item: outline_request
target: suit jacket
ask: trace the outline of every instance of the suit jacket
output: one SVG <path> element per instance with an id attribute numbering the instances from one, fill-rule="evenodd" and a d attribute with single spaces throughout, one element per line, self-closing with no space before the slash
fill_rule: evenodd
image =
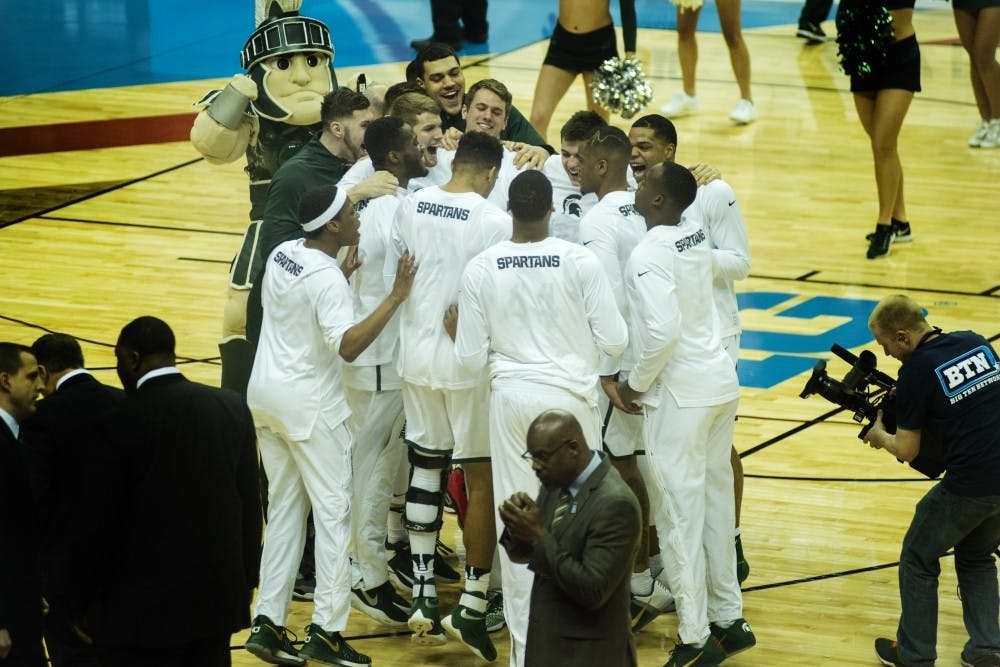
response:
<path id="1" fill-rule="evenodd" d="M 77 596 L 96 596 L 98 607 L 91 629 L 97 643 L 105 647 L 154 648 L 227 635 L 249 625 L 249 599 L 257 581 L 261 546 L 262 518 L 258 487 L 256 441 L 251 415 L 243 399 L 236 393 L 191 382 L 178 373 L 152 378 L 116 406 L 107 418 L 107 448 L 98 459 L 87 506 L 94 515 L 89 524 L 103 529 L 90 532 L 81 551 L 101 555 L 88 564 L 95 569 L 97 590 L 79 589 Z"/>
<path id="2" fill-rule="evenodd" d="M 56 603 L 64 586 L 65 562 L 72 557 L 68 539 L 80 528 L 86 529 L 77 510 L 87 480 L 83 472 L 96 452 L 102 448 L 105 438 L 102 427 L 104 417 L 125 395 L 122 390 L 102 384 L 89 374 L 80 374 L 65 380 L 54 393 L 38 403 L 36 413 L 21 426 L 21 438 L 27 445 L 29 467 L 42 533 L 42 567 L 45 593 L 51 603 Z"/>
<path id="3" fill-rule="evenodd" d="M 11 636 L 12 651 L 9 657 L 0 664 L 37 667 L 42 667 L 45 663 L 42 647 L 42 615 L 41 606 L 42 590 L 38 564 L 38 541 L 36 519 L 24 456 L 24 445 L 17 440 L 4 421 L 0 419 L 0 628 L 6 628 Z"/>
<path id="4" fill-rule="evenodd" d="M 625 667 L 637 665 L 630 623 L 630 579 L 641 526 L 640 508 L 634 494 L 605 458 L 586 481 L 575 498 L 575 513 L 568 513 L 532 550 L 528 564 L 535 573 L 531 596 L 529 625 L 526 643 L 525 667 L 548 665 Z M 547 526 L 549 525 L 561 490 L 543 487 L 537 501 Z"/>

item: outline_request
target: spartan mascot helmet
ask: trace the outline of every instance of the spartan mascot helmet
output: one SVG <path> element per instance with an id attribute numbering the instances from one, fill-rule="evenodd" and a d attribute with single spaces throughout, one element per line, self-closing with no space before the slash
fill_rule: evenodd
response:
<path id="1" fill-rule="evenodd" d="M 267 6 L 265 18 L 246 42 L 241 53 L 241 64 L 258 88 L 258 98 L 251 104 L 258 115 L 269 119 L 294 125 L 307 125 L 318 121 L 321 97 L 334 88 L 336 80 L 333 68 L 334 50 L 329 29 L 323 22 L 297 14 L 299 2 L 278 2 L 272 0 Z M 291 94 L 290 87 L 296 92 L 309 91 L 317 95 L 314 113 L 310 106 L 309 114 L 291 107 L 288 99 L 281 99 Z M 306 67 L 308 80 L 293 76 L 290 68 L 296 67 L 296 55 L 306 60 L 297 66 Z"/>

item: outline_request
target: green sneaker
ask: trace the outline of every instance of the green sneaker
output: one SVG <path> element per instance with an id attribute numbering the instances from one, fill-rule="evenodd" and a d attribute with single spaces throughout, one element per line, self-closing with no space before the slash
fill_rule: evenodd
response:
<path id="1" fill-rule="evenodd" d="M 367 667 L 372 664 L 371 658 L 354 650 L 344 639 L 339 632 L 326 632 L 314 624 L 307 627 L 307 636 L 299 655 L 305 657 L 308 661 L 343 667 Z"/>
<path id="2" fill-rule="evenodd" d="M 390 582 L 386 581 L 380 586 L 367 590 L 357 588 L 351 589 L 351 606 L 367 615 L 381 624 L 393 627 L 404 627 L 408 626 L 409 603 L 397 593 Z"/>
<path id="3" fill-rule="evenodd" d="M 420 645 L 433 646 L 439 646 L 446 643 L 447 639 L 441 626 L 437 597 L 423 596 L 414 597 L 408 621 L 408 626 L 412 632 L 411 641 Z"/>
<path id="4" fill-rule="evenodd" d="M 300 666 L 305 665 L 306 661 L 300 657 L 289 638 L 289 633 L 284 627 L 277 625 L 266 616 L 258 615 L 253 621 L 250 635 L 245 643 L 246 650 L 261 660 L 270 664 Z"/>
<path id="5" fill-rule="evenodd" d="M 728 657 L 754 647 L 757 642 L 754 634 L 747 622 L 744 618 L 738 618 L 729 628 L 723 628 L 715 623 L 710 624 L 710 630 L 713 637 L 717 640 Z"/>
<path id="6" fill-rule="evenodd" d="M 506 625 L 503 608 L 503 594 L 499 589 L 494 591 L 489 591 L 487 595 L 488 599 L 485 617 L 487 631 L 491 633 L 501 630 Z"/>
<path id="7" fill-rule="evenodd" d="M 750 571 L 750 567 L 748 562 L 745 557 L 741 540 L 741 536 L 737 535 L 735 538 L 736 556 L 736 566 L 738 582 L 741 583 L 748 578 Z"/>
<path id="8" fill-rule="evenodd" d="M 703 647 L 698 647 L 691 644 L 677 644 L 664 667 L 716 667 L 726 659 L 726 654 L 720 646 L 714 637 L 710 636 Z"/>
<path id="9" fill-rule="evenodd" d="M 434 566 L 435 578 L 449 582 L 456 582 L 460 581 L 462 577 L 461 573 L 451 566 L 448 560 L 453 560 L 457 561 L 457 557 L 453 549 L 452 549 L 439 540 L 437 540 L 435 549 Z"/>
<path id="10" fill-rule="evenodd" d="M 462 605 L 457 605 L 449 615 L 443 619 L 441 624 L 448 635 L 460 641 L 470 649 L 477 657 L 488 662 L 494 662 L 497 657 L 497 652 L 490 638 L 487 630 L 485 614 L 471 609 Z"/>

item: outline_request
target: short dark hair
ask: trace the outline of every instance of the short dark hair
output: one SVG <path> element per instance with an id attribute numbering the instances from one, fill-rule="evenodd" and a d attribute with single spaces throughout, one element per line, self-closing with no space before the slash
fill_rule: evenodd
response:
<path id="1" fill-rule="evenodd" d="M 654 137 L 669 144 L 677 145 L 677 134 L 676 129 L 672 121 L 661 115 L 657 114 L 649 114 L 638 119 L 632 124 L 631 128 L 647 128 L 653 130 Z"/>
<path id="2" fill-rule="evenodd" d="M 19 372 L 23 366 L 22 359 L 22 353 L 33 354 L 31 348 L 21 344 L 10 342 L 0 342 L 0 372 L 11 374 L 15 374 Z"/>
<path id="3" fill-rule="evenodd" d="M 482 90 L 487 90 L 492 92 L 498 96 L 505 104 L 505 114 L 509 115 L 512 104 L 512 96 L 507 87 L 501 82 L 495 79 L 488 78 L 476 82 L 467 90 L 462 104 L 468 108 L 471 104 L 473 99 L 478 92 Z"/>
<path id="4" fill-rule="evenodd" d="M 594 111 L 588 110 L 576 111 L 563 126 L 560 132 L 560 137 L 562 141 L 580 141 L 588 139 L 597 128 L 603 127 L 608 125 L 607 121 Z"/>
<path id="5" fill-rule="evenodd" d="M 485 133 L 476 131 L 467 132 L 460 138 L 453 161 L 453 168 L 463 168 L 467 167 L 477 169 L 487 170 L 492 167 L 499 169 L 503 156 L 503 147 L 499 139 Z"/>
<path id="6" fill-rule="evenodd" d="M 450 46 L 446 44 L 438 42 L 432 42 L 423 49 L 418 52 L 417 55 L 411 63 L 415 77 L 422 79 L 425 72 L 424 67 L 425 63 L 441 60 L 450 57 L 454 58 L 456 62 L 460 64 L 456 51 Z M 407 69 L 407 77 L 409 81 L 409 66 Z"/>
<path id="7" fill-rule="evenodd" d="M 599 157 L 616 162 L 627 163 L 631 155 L 632 148 L 628 137 L 621 129 L 608 125 L 597 128 L 592 132 L 588 140 L 588 149 Z"/>
<path id="8" fill-rule="evenodd" d="M 697 182 L 688 168 L 673 162 L 663 162 L 656 166 L 662 167 L 657 178 L 655 169 L 650 170 L 646 177 L 646 187 L 651 185 L 676 207 L 677 211 L 682 211 L 688 208 L 695 200 L 697 192 Z"/>
<path id="9" fill-rule="evenodd" d="M 38 363 L 46 368 L 50 372 L 59 372 L 70 369 L 84 368 L 84 356 L 79 342 L 72 336 L 62 333 L 49 333 L 40 337 L 32 344 L 31 349 Z"/>
<path id="10" fill-rule="evenodd" d="M 371 159 L 373 167 L 377 170 L 384 169 L 389 151 L 398 151 L 404 148 L 404 135 L 402 131 L 406 123 L 402 118 L 391 116 L 385 116 L 372 121 L 365 130 L 364 139 L 364 144 Z"/>
<path id="11" fill-rule="evenodd" d="M 369 99 L 363 94 L 346 87 L 339 87 L 324 96 L 321 107 L 321 120 L 324 125 L 334 121 L 342 120 L 349 117 L 356 111 L 368 109 L 371 105 Z"/>
<path id="12" fill-rule="evenodd" d="M 532 222 L 542 220 L 552 208 L 552 185 L 546 176 L 538 170 L 526 170 L 515 177 L 511 183 L 509 190 L 508 204 L 511 214 L 516 221 Z"/>
<path id="13" fill-rule="evenodd" d="M 123 327 L 118 339 L 118 344 L 136 352 L 142 357 L 153 356 L 174 356 L 176 344 L 174 334 L 168 324 L 162 320 L 153 316 L 142 316 L 135 319 Z"/>
<path id="14" fill-rule="evenodd" d="M 402 96 L 409 93 L 418 93 L 426 96 L 426 92 L 418 84 L 405 81 L 391 85 L 387 89 L 384 98 L 385 109 L 387 114 L 391 113 L 392 105 Z"/>

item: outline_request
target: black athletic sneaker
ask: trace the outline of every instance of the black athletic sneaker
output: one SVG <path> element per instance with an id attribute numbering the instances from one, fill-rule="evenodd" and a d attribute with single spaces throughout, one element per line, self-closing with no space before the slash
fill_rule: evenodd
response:
<path id="1" fill-rule="evenodd" d="M 367 615 L 381 624 L 393 627 L 406 627 L 409 616 L 410 604 L 397 593 L 390 582 L 386 581 L 380 586 L 366 590 L 355 588 L 351 590 L 351 606 Z"/>
<path id="2" fill-rule="evenodd" d="M 344 639 L 339 632 L 327 632 L 314 624 L 307 627 L 307 636 L 304 644 L 299 654 L 310 662 L 341 667 L 366 667 L 372 664 L 371 658 L 354 650 Z"/>
<path id="3" fill-rule="evenodd" d="M 293 647 L 288 631 L 283 627 L 276 624 L 267 617 L 259 614 L 253 621 L 250 635 L 245 643 L 247 651 L 266 663 L 279 665 L 302 666 L 306 664 L 305 659 L 299 657 L 298 651 Z"/>
<path id="4" fill-rule="evenodd" d="M 716 667 L 726 659 L 726 654 L 714 637 L 710 636 L 702 647 L 698 647 L 691 644 L 677 644 L 664 667 Z"/>
<path id="5" fill-rule="evenodd" d="M 893 238 L 891 225 L 880 225 L 876 225 L 876 230 L 872 235 L 866 255 L 868 259 L 875 259 L 887 255 Z"/>
<path id="6" fill-rule="evenodd" d="M 710 630 L 712 635 L 718 642 L 728 657 L 749 649 L 756 645 L 756 637 L 745 619 L 739 618 L 729 628 L 724 628 L 716 624 L 710 624 Z"/>
<path id="7" fill-rule="evenodd" d="M 819 24 L 808 22 L 800 22 L 797 29 L 796 36 L 800 38 L 806 39 L 808 44 L 818 44 L 827 41 L 827 36 Z"/>
<path id="8" fill-rule="evenodd" d="M 879 638 L 875 640 L 874 648 L 876 656 L 882 665 L 889 667 L 903 667 L 903 664 L 898 654 L 898 643 L 894 640 L 886 638 Z"/>
<path id="9" fill-rule="evenodd" d="M 892 218 L 891 224 L 893 243 L 906 243 L 913 240 L 912 230 L 909 222 L 905 222 Z M 871 241 L 874 236 L 874 231 L 866 235 L 866 241 Z"/>
<path id="10" fill-rule="evenodd" d="M 1000 653 L 996 653 L 982 654 L 974 658 L 968 657 L 963 650 L 960 660 L 963 667 L 1000 667 Z"/>

